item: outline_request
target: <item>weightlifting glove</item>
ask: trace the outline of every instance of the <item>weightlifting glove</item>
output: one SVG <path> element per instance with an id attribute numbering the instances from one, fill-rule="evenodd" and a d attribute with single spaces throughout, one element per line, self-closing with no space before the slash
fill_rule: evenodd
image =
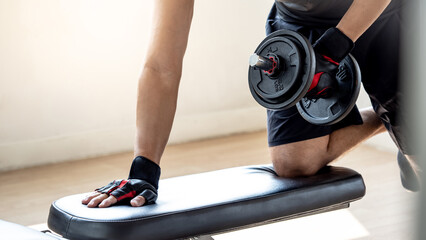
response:
<path id="1" fill-rule="evenodd" d="M 133 198 L 137 196 L 141 196 L 145 198 L 146 204 L 150 204 L 155 202 L 157 198 L 157 194 L 158 186 L 161 170 L 159 166 L 145 157 L 139 156 L 133 160 L 128 179 L 126 180 L 116 180 L 103 187 L 96 189 L 95 191 L 109 195 L 113 196 L 119 201 L 131 200 Z"/>
<path id="2" fill-rule="evenodd" d="M 337 73 L 339 64 L 350 52 L 354 46 L 354 42 L 337 28 L 330 28 L 313 44 L 316 60 L 316 71 L 311 85 L 306 96 L 309 98 L 316 98 L 320 97 L 324 98 L 329 97 L 336 91 L 337 87 L 336 73 Z"/>

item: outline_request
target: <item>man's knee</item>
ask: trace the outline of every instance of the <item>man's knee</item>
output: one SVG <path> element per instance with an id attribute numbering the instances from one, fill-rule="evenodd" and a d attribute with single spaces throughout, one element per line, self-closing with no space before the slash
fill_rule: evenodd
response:
<path id="1" fill-rule="evenodd" d="M 314 175 L 317 171 L 326 165 L 331 160 L 332 156 L 328 151 L 329 135 L 317 138 L 271 147 L 270 152 L 271 157 L 276 173 L 281 177 L 298 177 Z"/>
<path id="2" fill-rule="evenodd" d="M 298 157 L 294 157 L 290 158 L 282 156 L 276 156 L 271 158 L 274 166 L 275 172 L 281 177 L 302 177 L 314 175 L 320 168 L 315 163 L 307 161 L 310 159 Z"/>
<path id="3" fill-rule="evenodd" d="M 327 153 L 324 151 L 311 152 L 307 151 L 290 149 L 286 151 L 285 149 L 280 151 L 271 151 L 271 159 L 276 173 L 281 177 L 303 177 L 310 176 L 316 174 L 318 170 L 325 166 L 329 162 Z"/>

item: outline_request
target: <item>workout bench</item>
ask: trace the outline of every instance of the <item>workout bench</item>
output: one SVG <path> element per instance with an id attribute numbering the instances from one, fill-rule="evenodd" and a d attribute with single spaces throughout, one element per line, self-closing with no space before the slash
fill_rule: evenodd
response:
<path id="1" fill-rule="evenodd" d="M 48 225 L 50 229 L 67 239 L 118 239 L 123 240 L 132 239 L 155 240 L 168 239 L 212 239 L 210 235 L 234 230 L 317 213 L 349 207 L 349 203 L 363 197 L 365 193 L 365 186 L 361 175 L 350 169 L 339 167 L 325 167 L 312 177 L 288 179 L 278 177 L 270 165 L 259 165 L 233 168 L 204 173 L 166 179 L 160 181 L 159 196 L 155 204 L 137 208 L 126 205 L 122 205 L 105 208 L 90 208 L 80 203 L 85 194 L 72 195 L 62 198 L 52 203 L 48 219 Z"/>

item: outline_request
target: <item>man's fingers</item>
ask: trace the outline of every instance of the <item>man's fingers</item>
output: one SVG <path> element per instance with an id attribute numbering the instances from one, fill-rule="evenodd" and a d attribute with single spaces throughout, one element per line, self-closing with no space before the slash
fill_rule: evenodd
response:
<path id="1" fill-rule="evenodd" d="M 96 192 L 92 192 L 92 193 L 88 195 L 83 199 L 82 200 L 82 204 L 83 204 L 87 205 L 92 199 L 100 195 L 102 193 Z"/>
<path id="2" fill-rule="evenodd" d="M 157 198 L 157 193 L 156 188 L 152 186 L 149 182 L 139 179 L 129 179 L 125 180 L 116 180 L 103 187 L 96 190 L 82 199 L 82 204 L 86 205 L 90 208 L 98 207 L 103 208 L 109 207 L 123 200 L 127 201 L 131 198 L 130 204 L 134 207 L 139 207 L 145 204 L 150 204 L 155 202 Z M 139 193 L 138 197 L 135 195 Z"/>
<path id="3" fill-rule="evenodd" d="M 108 198 L 108 195 L 106 194 L 101 194 L 98 196 L 91 199 L 93 200 L 89 200 L 91 201 L 86 205 L 91 208 L 93 207 L 97 207 L 99 204 L 100 203 L 107 198 Z"/>
<path id="4" fill-rule="evenodd" d="M 105 208 L 110 206 L 116 203 L 117 201 L 117 199 L 113 196 L 112 195 L 102 201 L 99 205 L 99 208 Z"/>
<path id="5" fill-rule="evenodd" d="M 110 206 L 116 203 L 117 201 L 117 199 L 113 196 L 108 196 L 107 194 L 103 194 L 98 192 L 93 192 L 84 199 L 83 198 L 82 203 L 87 205 L 89 207 L 96 207 L 105 208 Z"/>
<path id="6" fill-rule="evenodd" d="M 144 197 L 140 196 L 137 196 L 133 198 L 130 202 L 130 204 L 134 207 L 139 207 L 144 205 L 146 201 Z"/>

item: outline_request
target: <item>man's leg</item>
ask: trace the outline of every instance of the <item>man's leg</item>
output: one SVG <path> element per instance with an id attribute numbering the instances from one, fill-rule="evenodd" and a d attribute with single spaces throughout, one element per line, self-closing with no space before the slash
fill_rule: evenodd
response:
<path id="1" fill-rule="evenodd" d="M 405 189 L 415 192 L 420 190 L 421 187 L 420 187 L 422 171 L 414 155 L 406 155 L 399 151 L 397 156 L 398 164 L 400 168 L 400 172 L 401 182 Z"/>
<path id="2" fill-rule="evenodd" d="M 360 111 L 363 121 L 363 125 L 352 125 L 337 130 L 328 135 L 316 138 L 270 147 L 270 154 L 275 170 L 280 177 L 293 177 L 314 175 L 320 169 L 332 161 L 336 159 L 363 141 L 373 136 L 386 130 L 378 117 L 371 107 Z"/>

